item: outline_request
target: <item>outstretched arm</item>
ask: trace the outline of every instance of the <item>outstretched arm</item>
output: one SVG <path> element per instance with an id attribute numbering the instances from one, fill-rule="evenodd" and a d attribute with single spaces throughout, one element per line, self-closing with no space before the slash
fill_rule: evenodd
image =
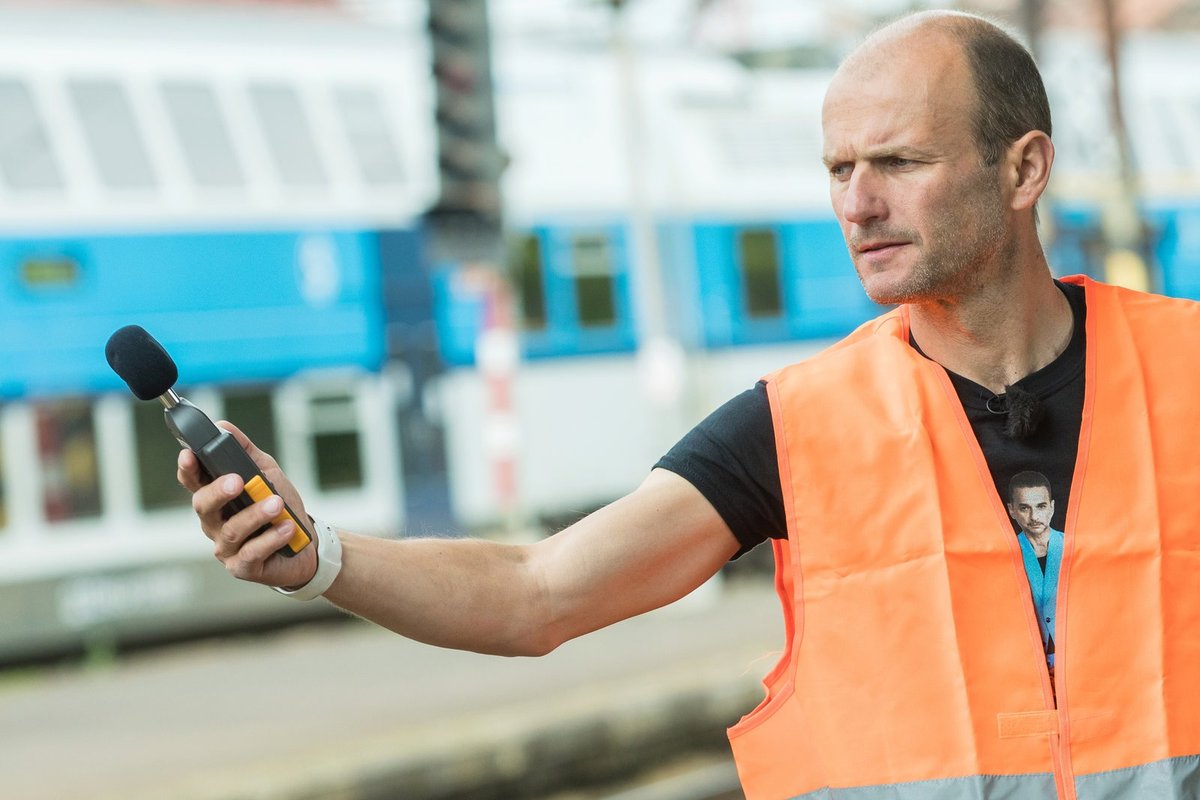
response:
<path id="1" fill-rule="evenodd" d="M 341 532 L 343 569 L 324 596 L 340 607 L 405 636 L 440 646 L 506 655 L 541 655 L 574 637 L 674 601 L 709 579 L 739 548 L 734 536 L 709 502 L 688 481 L 666 470 L 654 470 L 636 490 L 554 535 L 532 544 L 507 544 L 475 539 L 382 539 Z M 316 568 L 311 547 L 289 560 L 273 553 L 289 536 L 287 531 L 274 529 L 252 539 L 249 535 L 274 516 L 268 499 L 224 520 L 219 509 L 240 490 L 237 480 L 226 486 L 226 476 L 202 486 L 192 456 L 186 449 L 179 457 L 179 480 L 190 491 L 205 534 L 214 541 L 214 553 L 236 577 L 269 585 L 292 586 L 306 583 Z M 240 432 L 229 426 L 298 515 L 304 518 L 304 504 L 273 458 L 254 447 Z"/>

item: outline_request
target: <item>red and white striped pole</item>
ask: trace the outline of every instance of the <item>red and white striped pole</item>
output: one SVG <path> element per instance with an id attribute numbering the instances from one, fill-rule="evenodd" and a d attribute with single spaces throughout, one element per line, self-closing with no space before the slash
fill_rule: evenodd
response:
<path id="1" fill-rule="evenodd" d="M 484 379 L 486 399 L 484 423 L 484 446 L 491 463 L 493 491 L 497 509 L 509 535 L 516 535 L 520 526 L 517 477 L 517 463 L 519 443 L 519 428 L 514 399 L 514 384 L 519 358 L 519 346 L 515 326 L 512 293 L 506 282 L 494 271 L 484 269 L 487 276 L 482 286 L 485 303 L 483 326 L 476 344 L 476 364 Z"/>

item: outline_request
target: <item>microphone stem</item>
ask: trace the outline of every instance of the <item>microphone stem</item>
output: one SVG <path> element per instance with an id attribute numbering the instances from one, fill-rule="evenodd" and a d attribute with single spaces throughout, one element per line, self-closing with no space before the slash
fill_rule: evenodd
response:
<path id="1" fill-rule="evenodd" d="M 165 409 L 172 409 L 180 403 L 181 399 L 179 395 L 172 389 L 168 389 L 165 393 L 159 396 L 158 399 L 163 405 Z"/>

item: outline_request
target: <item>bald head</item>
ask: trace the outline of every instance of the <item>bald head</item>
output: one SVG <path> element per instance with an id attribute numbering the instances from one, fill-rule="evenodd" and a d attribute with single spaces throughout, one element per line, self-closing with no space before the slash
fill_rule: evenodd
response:
<path id="1" fill-rule="evenodd" d="M 927 11 L 906 16 L 877 29 L 865 38 L 847 57 L 839 68 L 839 72 L 860 75 L 869 75 L 885 68 L 891 59 L 913 47 L 928 48 L 947 43 L 956 44 L 956 40 L 951 34 L 952 20 L 961 19 L 983 21 L 979 18 L 957 12 L 943 11 Z"/>
<path id="2" fill-rule="evenodd" d="M 959 97 L 945 98 L 956 105 L 965 104 L 961 111 L 969 115 L 973 137 L 983 163 L 989 166 L 996 164 L 1007 147 L 1033 129 L 1051 135 L 1051 116 L 1044 85 L 1030 52 L 1008 32 L 991 21 L 975 15 L 951 11 L 927 11 L 904 17 L 874 32 L 846 58 L 830 86 L 830 92 L 864 84 L 885 71 L 903 69 L 905 75 L 946 92 L 966 92 Z"/>

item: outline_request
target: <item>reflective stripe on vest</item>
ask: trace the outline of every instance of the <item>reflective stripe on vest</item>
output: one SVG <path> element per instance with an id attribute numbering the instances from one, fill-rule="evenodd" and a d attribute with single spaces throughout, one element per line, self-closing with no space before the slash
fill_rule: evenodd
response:
<path id="1" fill-rule="evenodd" d="M 1031 800 L 1054 797 L 1054 777 L 1048 774 L 1021 776 L 982 776 L 943 779 L 902 784 L 841 789 L 822 789 L 797 796 L 791 800 L 977 800 L 981 798 L 1011 800 Z M 1200 795 L 1200 756 L 1186 756 L 1141 766 L 1076 777 L 1078 797 L 1087 800 L 1193 800 Z"/>
<path id="2" fill-rule="evenodd" d="M 1073 277 L 1087 292 L 1087 347 L 1084 412 L 1063 545 L 1055 620 L 1057 706 L 1048 674 L 1020 546 L 964 412 L 943 369 L 908 347 L 907 310 L 900 308 L 866 325 L 826 353 L 768 376 L 789 539 L 773 541 L 787 636 L 784 657 L 766 678 L 767 698 L 729 732 L 747 800 L 814 798 L 1092 799 L 1193 797 L 1200 742 L 1200 373 L 1200 303 L 1147 296 Z"/>

